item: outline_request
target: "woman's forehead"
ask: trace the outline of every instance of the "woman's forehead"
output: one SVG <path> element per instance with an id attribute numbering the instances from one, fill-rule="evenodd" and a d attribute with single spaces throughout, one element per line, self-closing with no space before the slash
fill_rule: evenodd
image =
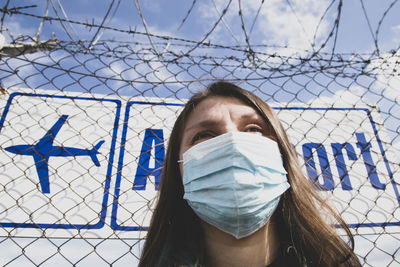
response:
<path id="1" fill-rule="evenodd" d="M 200 129 L 211 128 L 217 128 L 229 126 L 230 128 L 234 123 L 238 126 L 242 126 L 246 123 L 250 122 L 260 124 L 269 134 L 270 130 L 270 124 L 259 111 L 237 98 L 233 97 L 225 97 L 217 96 L 215 97 L 210 97 L 202 101 L 196 106 L 195 106 L 183 125 L 182 132 L 183 137 L 191 135 Z"/>
<path id="2" fill-rule="evenodd" d="M 220 116 L 224 116 L 229 115 L 233 116 L 248 115 L 252 115 L 257 116 L 258 112 L 252 107 L 247 104 L 241 100 L 237 98 L 233 97 L 214 96 L 206 99 L 202 101 L 194 107 L 192 111 L 188 117 L 186 125 L 188 125 L 192 121 L 196 121 L 203 118 L 208 117 L 214 118 Z"/>

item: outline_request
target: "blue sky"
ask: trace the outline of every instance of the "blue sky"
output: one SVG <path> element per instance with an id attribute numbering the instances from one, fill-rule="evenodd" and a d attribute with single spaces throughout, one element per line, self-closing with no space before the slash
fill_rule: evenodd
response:
<path id="1" fill-rule="evenodd" d="M 87 71 L 115 79 L 103 83 L 93 79 L 62 75 L 58 77 L 56 71 L 47 70 L 48 81 L 43 81 L 43 76 L 24 61 L 8 61 L 10 70 L 19 68 L 23 83 L 13 76 L 1 79 L 3 86 L 10 86 L 77 91 L 88 91 L 107 94 L 138 95 L 186 98 L 197 88 L 216 78 L 249 79 L 245 87 L 250 90 L 263 89 L 256 92 L 268 102 L 308 102 L 317 99 L 340 99 L 349 92 L 358 98 L 358 103 L 366 103 L 380 108 L 394 142 L 400 144 L 398 136 L 400 111 L 397 107 L 400 101 L 398 70 L 397 60 L 400 41 L 400 3 L 392 0 L 343 0 L 338 27 L 334 28 L 340 1 L 306 0 L 268 0 L 264 1 L 216 0 L 190 1 L 141 1 L 137 0 L 105 1 L 86 0 L 80 1 L 64 1 L 60 0 L 38 1 L 9 1 L 8 8 L 35 5 L 37 7 L 24 8 L 19 11 L 39 16 L 46 15 L 53 18 L 61 17 L 62 21 L 44 21 L 39 36 L 43 42 L 54 36 L 59 40 L 69 42 L 86 41 L 85 45 L 105 43 L 113 49 L 121 42 L 129 42 L 130 48 L 124 50 L 125 56 L 131 52 L 143 51 L 143 60 L 149 60 L 148 64 L 137 64 L 136 58 L 118 61 L 104 57 L 96 61 L 87 61 L 91 55 L 80 54 L 78 59 L 89 69 L 74 67 L 75 59 L 58 61 L 67 55 L 59 51 L 52 53 L 52 58 L 40 57 L 40 53 L 28 55 L 27 59 L 33 59 L 44 64 L 60 64 L 62 68 L 71 68 L 83 73 Z M 308 57 L 314 51 L 321 51 L 320 56 L 326 60 L 312 62 L 314 68 L 328 63 L 330 53 L 334 52 L 350 61 L 373 58 L 366 68 L 375 78 L 361 77 L 356 79 L 336 77 L 334 73 L 299 75 L 301 69 L 294 68 L 285 72 L 261 71 L 262 67 L 269 69 L 273 67 L 284 68 L 296 61 L 287 61 L 287 57 Z M 42 22 L 40 18 L 18 14 L 4 16 L 2 27 L 7 42 L 19 35 L 35 36 Z M 199 62 L 204 63 L 201 68 L 193 66 L 187 68 L 171 64 L 167 66 L 151 54 L 154 50 L 168 58 L 170 52 L 180 56 L 188 52 Z M 252 71 L 251 54 L 244 54 L 245 49 L 252 49 L 260 61 L 256 73 Z M 343 68 L 345 73 L 356 76 L 362 67 L 351 65 Z M 203 41 L 220 48 L 202 46 L 193 50 L 194 43 Z M 98 31 L 96 27 L 88 27 L 87 24 L 103 25 L 110 28 Z M 150 83 L 168 82 L 163 86 L 155 88 Z M 215 68 L 215 62 L 231 66 L 224 68 Z M 29 77 L 33 70 L 39 75 Z M 83 88 L 75 86 L 77 79 Z M 201 85 L 191 80 L 199 79 Z M 78 23 L 67 23 L 68 19 Z M 263 77 L 269 78 L 267 85 Z M 212 58 L 203 60 L 204 55 Z M 146 31 L 152 35 L 147 38 Z M 128 33 L 129 29 L 137 33 Z M 241 68 L 242 63 L 248 67 Z M 223 18 L 219 19 L 225 10 Z M 236 58 L 228 60 L 232 56 Z"/>
<path id="2" fill-rule="evenodd" d="M 139 31 L 145 31 L 136 3 L 138 2 L 150 33 L 168 36 L 173 36 L 190 40 L 199 41 L 208 33 L 217 21 L 224 8 L 228 7 L 227 12 L 207 39 L 213 43 L 224 45 L 246 45 L 245 38 L 239 13 L 239 2 L 243 15 L 243 21 L 248 34 L 250 44 L 255 45 L 265 44 L 271 46 L 282 46 L 287 45 L 294 48 L 310 50 L 315 36 L 316 48 L 326 39 L 337 14 L 338 1 L 297 0 L 286 1 L 278 0 L 264 1 L 262 5 L 259 1 L 231 1 L 223 0 L 195 1 L 190 14 L 186 16 L 193 3 L 192 1 L 132 1 L 115 1 L 104 25 L 126 30 L 130 28 Z M 383 53 L 398 48 L 400 36 L 400 21 L 395 17 L 400 11 L 400 5 L 396 3 L 383 18 L 385 11 L 389 8 L 393 1 L 389 0 L 376 1 L 372 0 L 348 0 L 343 2 L 339 28 L 335 51 L 347 53 L 368 53 L 375 49 L 374 39 L 379 25 L 378 44 Z M 62 1 L 52 0 L 49 5 L 48 16 L 65 18 L 64 13 L 70 20 L 90 23 L 101 24 L 110 6 L 111 1 L 97 1 L 93 0 L 75 1 Z M 39 19 L 15 14 L 5 17 L 3 28 L 8 28 L 13 35 L 36 33 L 40 23 Z M 9 7 L 37 5 L 37 7 L 22 9 L 21 11 L 38 15 L 45 15 L 46 1 L 25 1 L 10 1 Z M 65 27 L 73 38 L 91 40 L 96 32 L 96 28 L 81 27 L 73 23 L 73 30 L 69 24 L 64 22 Z M 62 40 L 70 40 L 60 24 L 46 22 L 40 37 L 45 40 L 54 32 L 56 37 Z M 113 31 L 106 31 L 101 38 L 106 39 L 122 37 Z M 186 17 L 186 22 L 181 26 L 182 20 Z M 318 27 L 321 17 L 324 17 Z M 362 7 L 364 3 L 365 15 Z M 332 48 L 332 43 L 327 48 Z M 128 35 L 124 38 L 129 40 Z M 60 2 L 65 14 L 59 4 Z"/>

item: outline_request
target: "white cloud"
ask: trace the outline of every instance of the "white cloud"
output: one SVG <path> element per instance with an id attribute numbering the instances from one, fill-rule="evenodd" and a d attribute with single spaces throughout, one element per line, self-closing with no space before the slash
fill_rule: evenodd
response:
<path id="1" fill-rule="evenodd" d="M 310 43 L 312 40 L 320 18 L 326 8 L 327 4 L 325 1 L 306 0 L 307 1 L 292 1 L 293 11 L 291 10 L 286 1 L 276 0 L 272 0 L 261 12 L 260 25 L 268 25 L 268 27 L 259 28 L 259 32 L 268 31 L 271 35 L 273 43 L 284 45 L 286 43 L 290 46 L 298 48 L 310 48 Z M 323 23 L 320 31 L 325 32 L 327 24 Z M 255 6 L 253 4 L 253 11 Z"/>
<path id="2" fill-rule="evenodd" d="M 352 107 L 364 107 L 366 106 L 360 95 L 364 89 L 355 86 L 345 90 L 340 90 L 336 92 L 333 96 L 326 96 L 320 97 L 313 99 L 308 102 L 311 106 L 322 106 L 345 107 L 347 108 Z"/>
<path id="3" fill-rule="evenodd" d="M 327 36 L 329 13 L 327 19 L 322 21 L 318 28 L 318 23 L 329 4 L 327 1 L 307 0 L 297 0 L 291 1 L 293 11 L 285 0 L 271 0 L 265 2 L 262 7 L 259 14 L 250 38 L 250 43 L 262 43 L 268 45 L 287 46 L 299 49 L 306 49 L 311 50 L 315 31 L 318 29 L 317 36 L 317 44 L 320 40 L 321 36 Z M 236 38 L 240 40 L 241 44 L 245 44 L 244 34 L 241 28 L 242 24 L 238 15 L 239 7 L 236 1 L 233 1 L 224 19 L 233 31 Z M 247 1 L 242 3 L 243 16 L 248 34 L 252 24 L 260 5 L 260 1 Z M 207 21 L 207 28 L 214 24 L 219 15 L 210 3 L 202 3 L 199 8 L 202 21 Z M 213 34 L 213 38 L 217 41 L 226 41 L 229 33 L 221 22 L 220 25 Z M 227 1 L 221 0 L 216 0 L 216 5 L 220 14 L 227 4 Z M 276 50 L 285 55 L 291 54 L 297 51 L 287 49 L 283 50 Z"/>
<path id="4" fill-rule="evenodd" d="M 369 89 L 377 96 L 379 96 L 377 103 L 384 118 L 385 124 L 393 143 L 397 143 L 400 142 L 399 130 L 400 128 L 400 79 L 399 75 L 400 69 L 400 50 L 393 54 L 384 54 L 380 57 L 374 60 L 368 65 L 368 69 L 374 74 L 376 75 L 376 82 Z"/>
<path id="5" fill-rule="evenodd" d="M 366 89 L 363 87 L 356 85 L 352 86 L 348 89 L 352 94 L 353 94 L 360 97 L 365 93 Z"/>
<path id="6" fill-rule="evenodd" d="M 3 33 L 3 34 L 6 39 L 6 43 L 10 43 L 12 41 L 10 36 L 8 35 L 11 34 L 14 39 L 18 37 L 19 35 L 28 36 L 35 36 L 36 32 L 37 32 L 37 28 L 33 27 L 34 26 L 30 24 L 26 25 L 27 24 L 21 25 L 21 23 L 20 22 L 16 20 L 12 17 L 8 17 L 5 21 L 4 27 L 8 30 L 9 34 L 7 33 Z"/>
<path id="7" fill-rule="evenodd" d="M 393 32 L 400 34 L 400 23 L 399 25 L 393 26 L 392 29 Z"/>
<path id="8" fill-rule="evenodd" d="M 400 50 L 393 54 L 384 54 L 379 58 L 374 60 L 369 64 L 368 69 L 377 75 L 377 82 L 373 88 L 376 92 L 382 92 L 387 98 L 392 99 L 398 104 L 400 104 L 400 75 L 399 77 L 400 69 Z"/>

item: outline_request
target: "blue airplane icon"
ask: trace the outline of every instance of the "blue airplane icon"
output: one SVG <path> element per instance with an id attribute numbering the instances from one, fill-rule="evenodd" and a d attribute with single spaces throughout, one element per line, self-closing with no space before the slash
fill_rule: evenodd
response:
<path id="1" fill-rule="evenodd" d="M 37 143 L 32 145 L 16 145 L 5 148 L 6 151 L 16 154 L 33 156 L 40 183 L 41 189 L 43 193 L 50 193 L 49 172 L 48 167 L 49 157 L 67 157 L 86 156 L 90 156 L 96 166 L 100 166 L 100 163 L 97 157 L 98 151 L 101 146 L 105 141 L 103 140 L 99 141 L 92 149 L 84 149 L 72 147 L 57 146 L 53 146 L 53 142 L 57 134 L 68 118 L 68 115 L 62 115 L 57 121 Z"/>

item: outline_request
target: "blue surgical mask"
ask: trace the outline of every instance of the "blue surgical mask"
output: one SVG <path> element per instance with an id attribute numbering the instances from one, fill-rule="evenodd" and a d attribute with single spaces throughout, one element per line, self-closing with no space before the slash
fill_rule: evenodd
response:
<path id="1" fill-rule="evenodd" d="M 230 234 L 239 239 L 250 235 L 265 226 L 278 205 L 281 196 L 289 187 L 279 148 L 276 142 L 263 136 L 245 132 L 229 132 L 197 144 L 186 151 L 183 155 L 183 181 L 185 193 L 184 198 L 199 217 L 203 220 L 223 231 Z"/>

